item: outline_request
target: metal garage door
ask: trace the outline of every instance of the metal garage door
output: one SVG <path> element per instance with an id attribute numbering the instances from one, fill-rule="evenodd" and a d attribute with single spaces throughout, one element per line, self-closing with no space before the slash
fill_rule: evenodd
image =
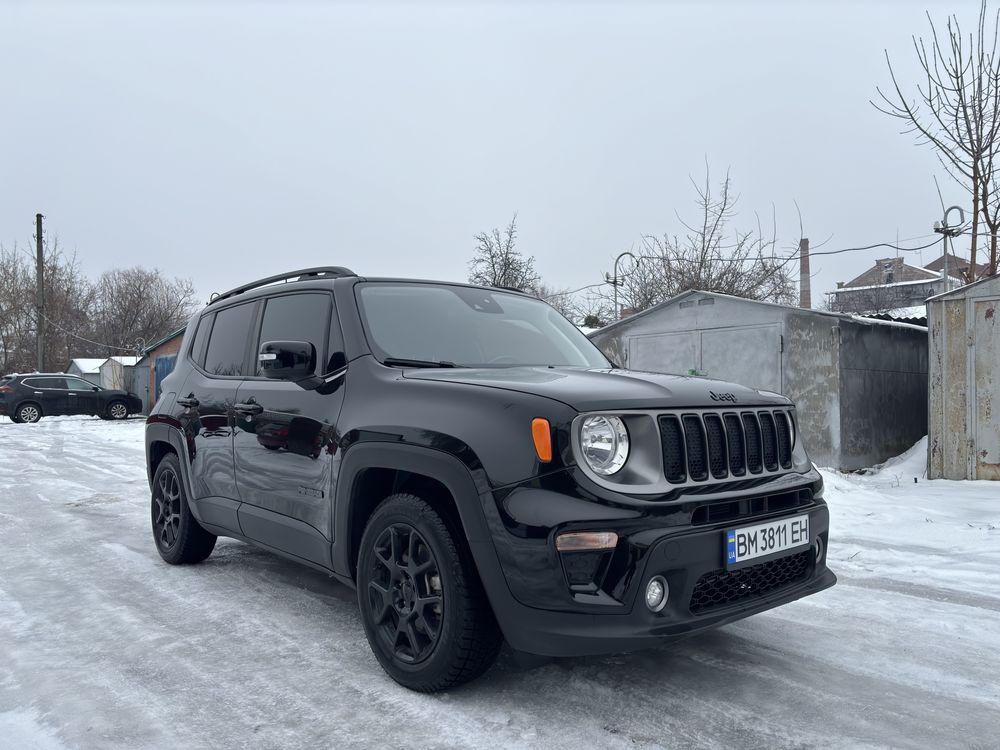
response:
<path id="1" fill-rule="evenodd" d="M 629 367 L 633 369 L 682 374 L 695 374 L 731 381 L 757 388 L 779 392 L 782 388 L 782 339 L 780 323 L 761 325 L 674 332 L 633 337 L 629 340 Z"/>

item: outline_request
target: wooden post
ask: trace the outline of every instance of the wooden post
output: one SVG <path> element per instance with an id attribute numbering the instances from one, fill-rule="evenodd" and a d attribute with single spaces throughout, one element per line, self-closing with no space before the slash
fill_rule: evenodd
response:
<path id="1" fill-rule="evenodd" d="M 811 309 L 811 287 L 810 274 L 809 251 L 809 240 L 806 238 L 802 238 L 799 243 L 800 265 L 800 308 Z"/>

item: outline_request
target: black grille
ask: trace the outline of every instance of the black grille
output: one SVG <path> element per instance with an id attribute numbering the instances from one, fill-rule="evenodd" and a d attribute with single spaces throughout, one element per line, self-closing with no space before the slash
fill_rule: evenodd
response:
<path id="1" fill-rule="evenodd" d="M 679 419 L 672 416 L 664 416 L 659 418 L 659 425 L 665 477 L 669 482 L 676 483 L 684 482 L 686 478 L 684 440 Z"/>
<path id="2" fill-rule="evenodd" d="M 752 473 L 760 473 L 762 469 L 760 434 L 760 429 L 756 416 L 751 413 L 744 413 L 742 416 L 745 432 L 747 461 L 748 470 Z"/>
<path id="3" fill-rule="evenodd" d="M 775 424 L 777 432 L 778 452 L 779 462 L 783 468 L 791 468 L 791 438 L 790 429 L 788 421 L 789 417 L 784 412 L 774 412 Z"/>
<path id="4" fill-rule="evenodd" d="M 725 478 L 728 473 L 726 447 L 726 439 L 722 421 L 718 415 L 708 414 L 704 418 L 704 422 L 707 441 L 709 460 L 709 466 L 712 476 L 718 479 Z"/>
<path id="5" fill-rule="evenodd" d="M 743 476 L 746 471 L 746 465 L 743 432 L 738 415 L 732 414 L 725 414 L 724 419 L 727 435 L 731 473 L 735 476 Z"/>
<path id="6" fill-rule="evenodd" d="M 775 426 L 773 416 L 768 412 L 760 412 L 758 416 L 760 421 L 763 447 L 763 462 L 765 467 L 770 471 L 775 471 L 778 467 L 777 444 Z"/>
<path id="7" fill-rule="evenodd" d="M 683 415 L 663 414 L 658 419 L 665 479 L 674 484 L 681 484 L 687 481 L 702 482 L 712 478 L 721 480 L 762 473 L 765 469 L 770 472 L 791 468 L 791 429 L 788 415 L 782 411 L 769 412 L 761 410 L 738 413 L 707 412 L 702 415 L 690 414 Z"/>
<path id="8" fill-rule="evenodd" d="M 808 578 L 813 553 L 811 548 L 799 553 L 734 571 L 717 570 L 704 575 L 698 581 L 691 596 L 690 611 L 696 614 L 764 595 Z"/>

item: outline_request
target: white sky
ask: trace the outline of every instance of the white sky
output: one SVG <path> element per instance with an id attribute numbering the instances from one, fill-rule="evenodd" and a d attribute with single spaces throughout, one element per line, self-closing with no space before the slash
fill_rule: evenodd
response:
<path id="1" fill-rule="evenodd" d="M 813 245 L 833 234 L 826 250 L 918 237 L 905 245 L 927 244 L 942 211 L 932 178 L 937 174 L 947 205 L 967 200 L 965 192 L 945 176 L 933 156 L 867 102 L 888 79 L 882 49 L 914 79 L 910 34 L 926 32 L 925 6 L 937 20 L 954 10 L 970 25 L 978 6 L 974 0 L 944 4 L 902 2 L 511 3 L 450 4 L 188 3 L 54 4 L 0 1 L 0 243 L 30 245 L 35 212 L 47 215 L 47 231 L 77 255 L 88 275 L 135 262 L 194 279 L 201 296 L 265 275 L 311 265 L 343 264 L 361 273 L 465 280 L 475 232 L 505 224 L 517 209 L 521 244 L 550 286 L 574 288 L 599 282 L 615 256 L 648 233 L 681 232 L 675 211 L 691 217 L 694 194 L 687 177 L 702 178 L 706 156 L 720 178 L 728 166 L 741 197 L 741 227 L 775 209 L 781 248 L 790 248 L 798 238 L 797 200 Z M 884 249 L 813 260 L 813 299 L 894 251 Z M 936 248 L 923 251 L 923 263 L 939 255 Z"/>

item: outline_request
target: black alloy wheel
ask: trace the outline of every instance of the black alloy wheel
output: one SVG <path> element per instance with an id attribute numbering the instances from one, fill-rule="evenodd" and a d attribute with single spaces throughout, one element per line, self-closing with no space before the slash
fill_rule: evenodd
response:
<path id="1" fill-rule="evenodd" d="M 376 657 L 389 676 L 405 687 L 422 692 L 442 691 L 477 678 L 493 664 L 503 639 L 467 546 L 462 545 L 458 521 L 441 515 L 417 495 L 401 493 L 387 497 L 372 513 L 361 539 L 357 572 L 358 599 L 366 635 Z"/>
<path id="2" fill-rule="evenodd" d="M 384 529 L 375 542 L 374 552 L 368 584 L 368 604 L 371 617 L 383 646 L 402 662 L 409 664 L 421 662 L 431 654 L 440 636 L 444 603 L 437 561 L 427 543 L 416 529 L 405 523 L 395 523 Z"/>
<path id="3" fill-rule="evenodd" d="M 157 549 L 161 557 L 170 564 L 185 564 L 201 562 L 209 556 L 214 548 L 217 537 L 204 529 L 190 511 L 181 478 L 177 456 L 171 453 L 162 459 L 154 475 L 151 505 L 152 529 Z"/>
<path id="4" fill-rule="evenodd" d="M 127 418 L 128 414 L 128 409 L 125 403 L 121 401 L 114 401 L 109 404 L 107 411 L 110 418 L 114 420 L 122 420 Z"/>

